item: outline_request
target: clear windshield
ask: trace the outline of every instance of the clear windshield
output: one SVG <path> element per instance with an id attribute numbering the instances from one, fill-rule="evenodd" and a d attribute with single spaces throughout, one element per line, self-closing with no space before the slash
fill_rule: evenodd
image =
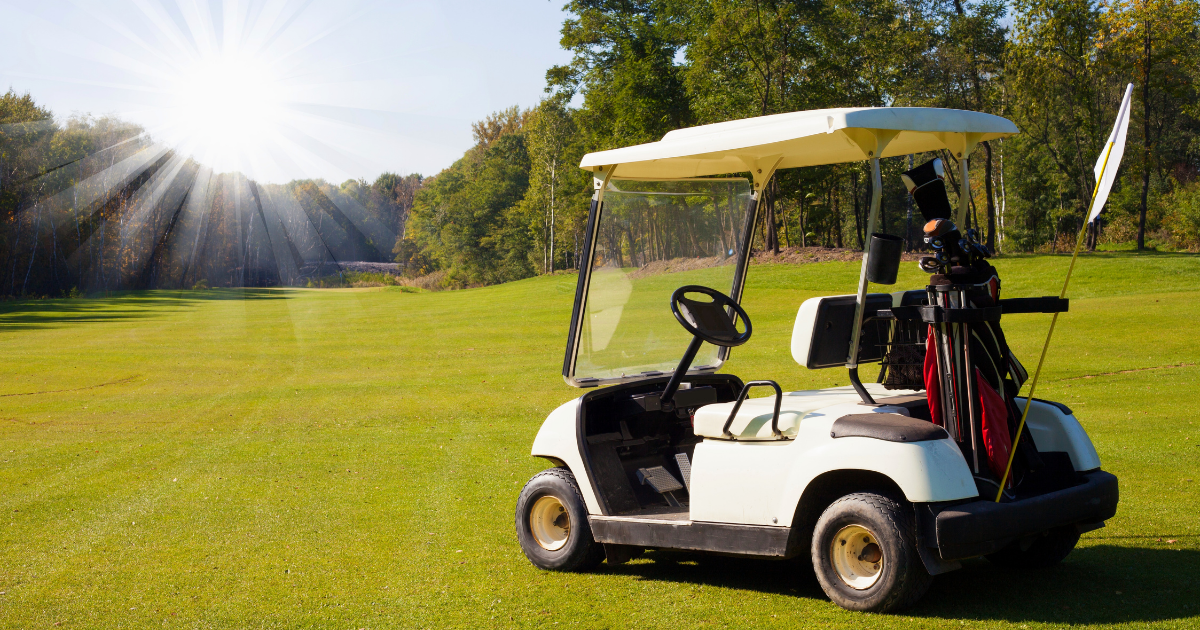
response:
<path id="1" fill-rule="evenodd" d="M 674 290 L 686 284 L 697 284 L 732 293 L 744 220 L 751 193 L 749 181 L 739 178 L 665 181 L 615 181 L 608 184 L 598 225 L 593 264 L 574 376 L 608 379 L 632 376 L 647 372 L 667 372 L 674 369 L 691 339 L 670 312 L 669 300 Z M 705 343 L 692 367 L 719 366 L 718 348 Z"/>

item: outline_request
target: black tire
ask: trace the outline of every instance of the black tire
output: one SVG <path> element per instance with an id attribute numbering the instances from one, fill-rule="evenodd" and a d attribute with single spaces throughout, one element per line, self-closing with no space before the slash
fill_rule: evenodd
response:
<path id="1" fill-rule="evenodd" d="M 1070 525 L 1053 529 L 1043 533 L 1032 540 L 1027 539 L 1015 541 L 995 553 L 987 555 L 987 559 L 998 566 L 1017 569 L 1030 569 L 1045 568 L 1056 565 L 1066 558 L 1078 543 L 1081 534 L 1074 525 Z"/>
<path id="2" fill-rule="evenodd" d="M 585 571 L 597 567 L 605 558 L 605 553 L 602 545 L 595 542 L 587 518 L 587 510 L 576 480 L 570 470 L 565 468 L 552 468 L 534 475 L 521 491 L 517 501 L 515 521 L 518 541 L 526 557 L 537 567 L 548 570 L 561 571 Z M 565 540 L 560 540 L 549 546 L 539 542 L 531 525 L 531 513 L 536 507 L 541 511 L 558 509 L 557 532 L 561 532 L 565 524 Z M 539 500 L 544 498 L 551 508 L 539 507 Z"/>
<path id="3" fill-rule="evenodd" d="M 910 506 L 883 495 L 865 492 L 847 495 L 834 502 L 823 512 L 814 529 L 811 550 L 814 572 L 823 590 L 832 601 L 844 609 L 867 612 L 886 612 L 902 609 L 915 603 L 928 589 L 932 581 L 919 556 L 913 514 Z M 862 528 L 873 540 L 874 549 L 869 551 L 865 545 L 861 554 L 855 557 L 858 561 L 877 553 L 880 558 L 877 562 L 866 561 L 868 571 L 858 578 L 860 587 L 851 586 L 835 567 L 835 553 L 853 555 L 846 543 L 859 544 L 858 537 L 845 534 L 855 530 L 849 528 Z M 861 542 L 866 543 L 868 539 L 865 535 Z M 840 551 L 834 552 L 835 543 Z"/>

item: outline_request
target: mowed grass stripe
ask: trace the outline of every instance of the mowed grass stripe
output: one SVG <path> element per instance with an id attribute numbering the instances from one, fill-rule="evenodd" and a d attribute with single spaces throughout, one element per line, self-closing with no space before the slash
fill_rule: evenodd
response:
<path id="1" fill-rule="evenodd" d="M 1192 255 L 1104 255 L 1081 258 L 1070 311 L 1061 318 L 1039 394 L 1071 405 L 1095 441 L 1105 467 L 1122 477 L 1122 509 L 1106 528 L 1090 533 L 1063 566 L 1042 573 L 1004 573 L 979 560 L 939 580 L 918 607 L 899 616 L 872 617 L 843 612 L 827 601 L 802 564 L 708 559 L 686 554 L 652 552 L 632 563 L 573 576 L 534 570 L 516 546 L 511 513 L 519 488 L 546 464 L 527 455 L 544 414 L 576 394 L 559 376 L 575 277 L 562 275 L 461 292 L 410 294 L 389 290 L 224 290 L 128 294 L 105 299 L 0 303 L 0 394 L 33 393 L 0 400 L 0 627 L 370 627 L 715 627 L 1046 627 L 1062 625 L 1188 627 L 1200 624 L 1197 513 L 1200 434 L 1193 423 L 1200 367 L 1182 365 L 1200 358 L 1200 259 Z M 853 263 L 753 267 L 744 302 L 757 332 L 725 367 L 744 378 L 774 378 L 790 389 L 847 384 L 843 370 L 807 371 L 794 366 L 788 346 L 796 309 L 806 297 L 851 292 L 858 273 Z M 1067 256 L 1018 256 L 998 260 L 1008 297 L 1057 294 Z M 1004 320 L 1009 339 L 1031 370 L 1051 317 L 1025 314 Z M 922 286 L 915 265 L 904 265 L 900 286 Z M 704 278 L 704 270 L 664 277 L 668 285 Z M 127 382 L 91 387 L 133 375 Z"/>

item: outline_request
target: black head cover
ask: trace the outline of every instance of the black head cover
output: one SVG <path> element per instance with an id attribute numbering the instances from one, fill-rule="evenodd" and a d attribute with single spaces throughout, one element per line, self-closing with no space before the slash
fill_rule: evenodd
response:
<path id="1" fill-rule="evenodd" d="M 905 172 L 901 176 L 906 187 L 912 195 L 922 215 L 927 222 L 936 219 L 950 218 L 953 212 L 948 200 L 944 179 L 944 171 L 941 159 L 936 158 Z"/>

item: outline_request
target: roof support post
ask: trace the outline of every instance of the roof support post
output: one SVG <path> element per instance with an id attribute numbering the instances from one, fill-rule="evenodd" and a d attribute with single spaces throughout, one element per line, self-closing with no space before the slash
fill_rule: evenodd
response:
<path id="1" fill-rule="evenodd" d="M 602 203 L 603 199 L 608 183 L 612 176 L 617 165 L 606 166 L 601 166 L 597 169 L 596 174 L 593 174 L 593 182 L 594 190 L 593 199 L 598 203 Z"/>
<path id="2" fill-rule="evenodd" d="M 756 158 L 745 156 L 740 157 L 741 161 L 746 165 L 751 174 L 751 178 L 753 183 L 752 194 L 756 199 L 761 199 L 761 194 L 765 191 L 779 164 L 782 160 L 782 156 L 776 155 L 760 158 Z"/>
<path id="3" fill-rule="evenodd" d="M 847 365 L 851 382 L 865 404 L 875 404 L 874 400 L 861 384 L 858 375 L 858 361 L 861 332 L 868 283 L 866 274 L 871 236 L 876 231 L 882 193 L 881 169 L 879 159 L 885 148 L 899 132 L 894 130 L 870 130 L 870 138 L 853 138 L 864 149 L 871 163 L 872 171 L 872 195 L 862 262 L 856 298 L 856 305 Z M 870 147 L 867 141 L 873 141 L 874 147 Z"/>

